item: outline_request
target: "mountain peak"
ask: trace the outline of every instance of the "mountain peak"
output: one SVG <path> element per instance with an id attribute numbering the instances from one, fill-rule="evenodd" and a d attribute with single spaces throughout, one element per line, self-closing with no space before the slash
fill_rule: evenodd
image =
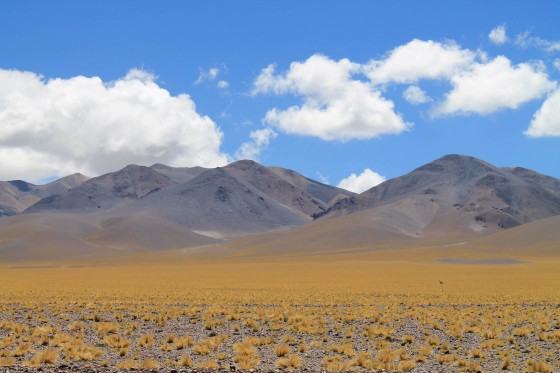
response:
<path id="1" fill-rule="evenodd" d="M 16 188 L 21 192 L 27 192 L 32 190 L 35 186 L 35 185 L 22 180 L 12 180 L 7 182 L 9 183 Z"/>
<path id="2" fill-rule="evenodd" d="M 448 154 L 418 168 L 413 171 L 445 172 L 458 173 L 469 173 L 487 171 L 496 171 L 497 168 L 477 158 L 471 156 L 458 154 Z"/>
<path id="3" fill-rule="evenodd" d="M 228 169 L 232 169 L 247 170 L 252 168 L 256 168 L 265 167 L 260 164 L 252 160 L 238 160 L 224 167 Z"/>
<path id="4" fill-rule="evenodd" d="M 138 165 L 134 164 L 129 164 L 122 169 L 114 173 L 127 172 L 132 172 L 145 171 L 149 170 L 152 171 L 149 167 L 145 166 Z"/>
<path id="5" fill-rule="evenodd" d="M 64 193 L 47 196 L 28 208 L 26 213 L 50 211 L 56 211 L 89 212 L 101 209 L 108 209 L 131 199 L 138 199 L 172 185 L 177 184 L 172 179 L 148 167 L 131 164 L 118 171 L 102 175 L 83 182 Z"/>
<path id="6" fill-rule="evenodd" d="M 560 214 L 560 201 L 558 180 L 551 178 L 535 176 L 530 170 L 508 169 L 501 169 L 474 157 L 456 154 L 449 154 L 416 169 L 405 175 L 387 181 L 355 197 L 341 200 L 330 207 L 327 212 L 318 216 L 328 215 L 335 216 L 366 210 L 373 211 L 383 206 L 385 214 L 401 212 L 405 205 L 408 212 L 416 217 L 427 214 L 428 210 L 432 214 L 424 222 L 426 226 L 436 221 L 461 220 L 465 225 L 481 232 L 487 229 L 492 230 L 508 228 L 534 220 Z"/>
<path id="7" fill-rule="evenodd" d="M 86 176 L 80 173 L 73 173 L 73 174 L 65 176 L 51 183 L 51 184 L 58 183 L 62 183 L 71 187 L 77 186 L 78 185 L 90 179 Z"/>

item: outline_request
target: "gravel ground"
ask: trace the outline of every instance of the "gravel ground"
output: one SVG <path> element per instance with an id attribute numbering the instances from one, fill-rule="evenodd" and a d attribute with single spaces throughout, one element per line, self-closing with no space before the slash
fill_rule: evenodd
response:
<path id="1" fill-rule="evenodd" d="M 241 371 L 234 345 L 253 337 L 254 350 L 260 362 L 249 372 L 314 372 L 325 371 L 324 358 L 338 358 L 340 363 L 355 361 L 361 352 L 367 352 L 369 360 L 379 363 L 382 350 L 389 348 L 393 354 L 384 369 L 377 369 L 374 364 L 367 368 L 355 364 L 346 367 L 355 371 L 399 371 L 403 361 L 413 362 L 415 367 L 406 369 L 411 372 L 497 372 L 517 372 L 530 371 L 530 361 L 546 363 L 542 371 L 558 371 L 560 339 L 539 340 L 538 323 L 524 323 L 530 332 L 515 337 L 513 342 L 508 340 L 519 326 L 508 325 L 505 315 L 521 311 L 529 315 L 522 320 L 529 319 L 532 313 L 549 315 L 547 336 L 560 334 L 560 319 L 557 305 L 518 305 L 510 307 L 489 305 L 467 306 L 378 306 L 290 307 L 245 305 L 224 309 L 207 306 L 170 305 L 165 307 L 117 305 L 90 308 L 69 306 L 54 311 L 48 305 L 37 311 L 18 305 L 5 305 L 0 313 L 0 356 L 9 357 L 18 345 L 23 343 L 30 346 L 29 352 L 15 358 L 13 366 L 0 367 L 0 373 L 39 372 L 175 372 Z M 57 336 L 64 335 L 78 337 L 81 344 L 102 350 L 102 355 L 91 360 L 73 360 L 65 349 L 70 342 L 57 342 Z M 303 364 L 296 368 L 282 368 L 277 365 L 279 358 L 275 350 L 278 345 L 289 345 L 289 355 L 297 355 Z M 39 352 L 48 348 L 58 351 L 58 356 L 52 364 L 42 362 L 38 367 L 25 367 Z M 155 369 L 125 368 L 118 365 L 128 361 L 139 363 L 151 358 L 159 367 Z M 454 314 L 472 316 L 462 321 L 464 328 L 459 337 L 450 334 Z M 118 336 L 129 342 L 126 348 L 111 348 L 103 337 Z M 197 353 L 196 346 L 209 340 L 214 342 L 224 336 L 208 353 Z M 147 334 L 153 334 L 154 346 L 141 346 L 140 339 Z M 192 367 L 177 366 L 184 354 L 192 359 Z M 190 337 L 191 343 L 178 349 L 175 344 L 184 336 Z M 203 369 L 202 365 L 208 361 L 215 361 L 218 367 L 214 369 Z M 505 353 L 512 360 L 507 369 L 501 369 Z M 484 348 L 480 346 L 486 341 L 499 342 L 497 346 Z M 497 329 L 496 336 L 484 335 L 483 330 Z M 447 356 L 452 360 L 446 363 L 439 362 L 438 358 Z M 99 329 L 112 326 L 117 329 L 104 333 Z M 469 325 L 483 326 L 479 331 L 469 330 Z M 473 356 L 472 349 L 480 349 L 482 356 Z M 82 324 L 80 330 L 72 330 L 76 323 Z M 174 335 L 174 342 L 168 342 L 168 335 Z M 299 350 L 302 343 L 308 348 L 304 351 Z M 406 336 L 412 336 L 412 341 L 406 342 Z M 15 324 L 22 326 L 18 334 Z M 351 351 L 343 351 L 344 347 L 350 346 Z M 423 347 L 426 351 L 424 357 L 420 351 Z M 45 338 L 41 341 L 41 329 Z M 374 333 L 367 334 L 370 327 Z"/>

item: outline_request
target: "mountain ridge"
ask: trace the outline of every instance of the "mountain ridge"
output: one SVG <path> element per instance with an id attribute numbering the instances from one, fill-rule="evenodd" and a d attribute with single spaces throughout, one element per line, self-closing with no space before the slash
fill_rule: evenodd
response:
<path id="1" fill-rule="evenodd" d="M 42 199 L 25 210 L 24 213 L 30 213 L 56 211 L 62 211 L 69 212 L 73 211 L 82 213 L 94 211 L 98 209 L 108 209 L 129 199 L 139 199 L 148 194 L 176 183 L 168 177 L 144 166 L 129 165 L 119 171 L 102 175 L 88 180 L 65 193 L 51 195 Z"/>
<path id="2" fill-rule="evenodd" d="M 56 180 L 47 184 L 41 185 L 36 185 L 22 180 L 0 181 L 0 216 L 9 216 L 19 214 L 43 198 L 56 194 L 62 193 L 79 185 L 89 179 L 88 177 L 79 173 L 75 173 Z"/>
<path id="3" fill-rule="evenodd" d="M 524 224 L 560 215 L 560 180 L 520 167 L 497 167 L 470 156 L 451 154 L 435 160 L 359 194 L 321 183 L 288 169 L 264 166 L 254 161 L 242 160 L 217 168 L 128 165 L 120 170 L 89 179 L 82 175 L 73 174 L 45 186 L 38 186 L 22 181 L 0 182 L 0 214 L 13 215 L 0 218 L 0 258 L 10 258 L 71 256 L 112 255 L 117 252 L 155 251 L 198 247 L 207 251 L 209 245 L 223 248 L 227 251 L 274 253 L 330 253 L 339 250 L 354 251 L 389 250 L 399 247 L 415 247 L 430 243 L 448 245 L 473 241 Z"/>
<path id="4" fill-rule="evenodd" d="M 418 200 L 425 200 L 447 206 L 452 206 L 465 213 L 478 212 L 474 217 L 475 222 L 492 224 L 502 228 L 509 228 L 532 221 L 560 214 L 560 200 L 558 190 L 560 186 L 554 178 L 521 168 L 498 168 L 474 157 L 450 154 L 419 167 L 402 176 L 388 180 L 358 195 L 338 201 L 326 211 L 313 216 L 317 219 L 371 209 L 407 198 L 414 198 Z M 542 186 L 538 181 L 543 181 Z"/>

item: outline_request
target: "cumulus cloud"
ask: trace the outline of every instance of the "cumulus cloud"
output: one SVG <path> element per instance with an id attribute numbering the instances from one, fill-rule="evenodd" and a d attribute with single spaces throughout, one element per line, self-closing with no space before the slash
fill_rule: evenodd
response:
<path id="1" fill-rule="evenodd" d="M 400 46 L 394 49 L 382 60 L 376 60 L 372 61 L 365 67 L 367 74 L 374 84 L 384 84 L 392 82 L 399 83 L 414 83 L 421 79 L 440 79 L 449 77 L 473 63 L 478 54 L 467 49 L 461 49 L 458 45 L 453 42 L 449 42 L 441 43 L 430 40 L 426 41 L 415 39 L 408 43 Z"/>
<path id="2" fill-rule="evenodd" d="M 263 70 L 254 83 L 252 94 L 292 94 L 303 98 L 302 106 L 293 106 L 283 110 L 275 108 L 266 113 L 264 122 L 286 133 L 318 137 L 327 141 L 345 141 L 355 139 L 367 139 L 386 134 L 396 134 L 406 130 L 410 127 L 394 110 L 393 102 L 382 97 L 380 92 L 374 89 L 372 85 L 353 77 L 363 72 L 361 66 L 346 59 L 335 61 L 325 56 L 316 54 L 302 62 L 293 62 L 285 74 L 276 74 L 274 65 L 269 66 Z"/>
<path id="3" fill-rule="evenodd" d="M 501 45 L 505 43 L 507 41 L 507 37 L 505 25 L 500 25 L 491 30 L 491 31 L 488 36 L 491 42 L 495 44 Z"/>
<path id="4" fill-rule="evenodd" d="M 252 131 L 249 136 L 251 140 L 242 144 L 235 154 L 235 158 L 239 160 L 244 159 L 258 160 L 261 152 L 269 145 L 269 143 L 277 137 L 277 133 L 270 128 L 264 128 L 256 131 Z"/>
<path id="5" fill-rule="evenodd" d="M 514 109 L 529 101 L 543 97 L 546 93 L 555 88 L 556 84 L 549 80 L 542 64 L 538 63 L 523 63 L 513 66 L 508 58 L 499 56 L 487 63 L 475 63 L 469 69 L 459 72 L 451 78 L 453 88 L 446 96 L 443 102 L 434 111 L 434 115 L 457 114 L 466 114 L 475 113 L 485 115 L 507 108 Z"/>
<path id="6" fill-rule="evenodd" d="M 348 177 L 340 181 L 337 186 L 344 189 L 351 191 L 355 193 L 361 193 L 385 181 L 387 179 L 382 176 L 368 168 L 366 168 L 359 176 L 353 173 Z"/>
<path id="7" fill-rule="evenodd" d="M 154 76 L 142 70 L 133 69 L 124 77 L 112 82 L 104 82 L 98 77 L 79 76 L 66 79 L 46 79 L 32 72 L 0 69 L 0 164 L 0 179 L 21 178 L 36 181 L 55 175 L 61 176 L 78 171 L 92 176 L 112 171 L 131 163 L 142 164 L 162 163 L 179 166 L 191 166 L 200 165 L 210 167 L 226 164 L 229 159 L 220 149 L 223 135 L 217 125 L 209 117 L 198 114 L 194 101 L 186 94 L 174 96 L 158 85 Z"/>
<path id="8" fill-rule="evenodd" d="M 393 101 L 384 96 L 392 84 L 408 84 L 402 95 L 412 106 L 435 101 L 431 108 L 432 116 L 477 114 L 485 116 L 504 109 L 515 109 L 532 100 L 541 99 L 557 87 L 557 83 L 548 77 L 544 63 L 539 60 L 516 64 L 503 56 L 490 58 L 484 51 L 465 49 L 453 41 L 414 40 L 390 50 L 383 58 L 363 64 L 354 63 L 348 59 L 334 60 L 322 55 L 316 54 L 301 62 L 292 62 L 286 71 L 278 72 L 276 66 L 272 64 L 263 69 L 255 80 L 251 91 L 251 95 L 292 95 L 302 100 L 296 105 L 285 108 L 270 108 L 263 119 L 264 123 L 284 133 L 316 137 L 326 141 L 347 141 L 357 139 L 368 139 L 388 134 L 398 134 L 410 128 L 412 124 L 405 121 L 395 108 Z M 538 47 L 549 52 L 560 51 L 560 42 L 550 42 L 526 32 L 517 36 L 515 41 L 518 45 Z M 421 80 L 438 80 L 451 85 L 451 89 L 442 96 L 433 98 L 418 85 Z M 508 41 L 506 26 L 502 25 L 492 29 L 488 36 L 493 43 L 500 44 Z M 560 71 L 560 59 L 554 59 L 553 66 Z"/>
<path id="9" fill-rule="evenodd" d="M 414 86 L 409 86 L 403 93 L 403 98 L 408 102 L 411 104 L 415 105 L 422 104 L 433 100 L 428 96 L 426 92 L 417 86 L 412 85 Z"/>
<path id="10" fill-rule="evenodd" d="M 220 80 L 219 82 L 218 80 L 217 86 L 218 88 L 223 89 L 227 89 L 229 87 L 229 83 L 228 82 L 224 80 Z"/>
<path id="11" fill-rule="evenodd" d="M 222 68 L 214 67 L 207 69 L 209 70 L 200 69 L 199 75 L 197 79 L 194 83 L 194 85 L 198 85 L 207 82 L 215 82 L 218 78 L 224 71 L 227 72 L 227 69 L 225 65 L 222 65 Z M 225 89 L 229 88 L 229 82 L 223 79 L 219 79 L 216 84 L 216 87 L 220 89 Z"/>
<path id="12" fill-rule="evenodd" d="M 560 89 L 557 89 L 547 97 L 539 110 L 535 114 L 528 129 L 525 133 L 526 136 L 533 137 L 560 136 Z"/>
<path id="13" fill-rule="evenodd" d="M 199 75 L 197 79 L 194 84 L 197 85 L 202 83 L 206 81 L 212 81 L 216 79 L 220 73 L 220 69 L 216 67 L 213 67 L 207 70 L 200 70 Z"/>
<path id="14" fill-rule="evenodd" d="M 538 37 L 532 36 L 530 31 L 526 31 L 521 33 L 516 36 L 515 44 L 522 47 L 534 47 L 545 51 L 550 53 L 555 52 L 560 52 L 560 41 L 551 41 Z"/>
<path id="15" fill-rule="evenodd" d="M 293 84 L 294 83 L 284 76 L 277 76 L 275 73 L 276 66 L 271 64 L 264 68 L 254 82 L 252 91 L 250 95 L 255 96 L 259 94 L 264 94 L 271 93 L 279 95 L 284 94 L 290 91 L 290 89 L 294 89 Z"/>

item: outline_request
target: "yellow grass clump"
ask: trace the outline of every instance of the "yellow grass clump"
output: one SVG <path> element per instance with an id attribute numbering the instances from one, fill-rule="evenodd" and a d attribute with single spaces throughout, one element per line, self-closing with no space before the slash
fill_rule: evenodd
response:
<path id="1" fill-rule="evenodd" d="M 169 260 L 159 257 L 144 261 L 80 263 L 81 268 L 72 268 L 78 263 L 64 263 L 42 267 L 10 268 L 17 265 L 0 264 L 0 366 L 20 365 L 39 366 L 81 360 L 92 367 L 166 369 L 179 366 L 227 368 L 232 365 L 241 370 L 295 370 L 320 366 L 327 371 L 366 370 L 408 371 L 441 364 L 442 369 L 474 372 L 501 369 L 513 371 L 554 372 L 560 370 L 555 354 L 560 344 L 560 288 L 559 260 L 555 258 L 525 260 L 522 264 L 482 266 L 438 263 L 434 258 L 435 248 L 380 253 L 310 257 L 220 261 L 186 260 L 176 251 Z"/>

